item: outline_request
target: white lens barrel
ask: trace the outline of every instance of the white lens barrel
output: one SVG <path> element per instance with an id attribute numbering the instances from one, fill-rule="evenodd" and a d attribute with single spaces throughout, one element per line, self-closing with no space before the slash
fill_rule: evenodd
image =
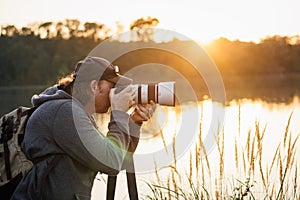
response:
<path id="1" fill-rule="evenodd" d="M 158 104 L 162 105 L 171 106 L 175 106 L 175 82 L 161 82 L 159 83 L 158 84 Z"/>
<path id="2" fill-rule="evenodd" d="M 175 82 L 161 82 L 157 84 L 137 84 L 133 85 L 133 90 L 134 88 L 136 98 L 135 99 L 136 104 L 145 104 L 150 103 L 150 100 L 154 100 L 156 104 L 157 103 L 161 105 L 171 106 L 175 106 Z"/>
<path id="3" fill-rule="evenodd" d="M 135 91 L 135 103 L 138 104 L 138 97 L 139 93 L 138 95 L 138 89 L 139 85 L 137 84 L 136 84 L 132 86 L 134 91 Z"/>
<path id="4" fill-rule="evenodd" d="M 141 103 L 143 104 L 147 104 L 148 102 L 148 85 L 146 84 L 142 84 L 141 87 Z"/>

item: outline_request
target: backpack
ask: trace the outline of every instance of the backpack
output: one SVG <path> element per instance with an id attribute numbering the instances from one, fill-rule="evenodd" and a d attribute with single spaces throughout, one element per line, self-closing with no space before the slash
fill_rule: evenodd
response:
<path id="1" fill-rule="evenodd" d="M 6 200 L 10 199 L 12 195 L 22 178 L 26 173 L 30 171 L 34 164 L 42 160 L 37 160 L 33 162 L 27 159 L 21 148 L 21 144 L 24 138 L 25 134 L 25 130 L 26 124 L 29 118 L 34 111 L 37 107 L 28 108 L 26 107 L 20 106 L 9 113 L 4 115 L 0 119 L 0 194 L 1 200 Z M 138 195 L 137 190 L 135 173 L 126 172 L 127 177 L 128 189 L 129 195 L 132 200 L 138 199 Z M 108 176 L 107 195 L 107 200 L 113 200 L 115 191 L 116 183 L 116 176 Z M 50 163 L 46 174 L 50 172 L 50 171 L 58 161 L 61 158 L 57 155 L 54 160 Z M 131 157 L 130 166 L 134 169 L 133 157 L 132 159 Z"/>
<path id="2" fill-rule="evenodd" d="M 29 108 L 21 106 L 4 115 L 0 119 L 0 193 L 1 199 L 9 199 L 13 193 L 18 184 L 24 175 L 32 168 L 33 164 L 30 160 L 27 159 L 21 148 L 21 144 L 24 137 L 25 127 L 28 119 L 35 109 L 37 107 Z"/>

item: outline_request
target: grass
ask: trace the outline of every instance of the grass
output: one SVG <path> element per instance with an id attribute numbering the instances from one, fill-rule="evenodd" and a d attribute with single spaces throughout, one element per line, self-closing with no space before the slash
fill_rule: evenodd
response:
<path id="1" fill-rule="evenodd" d="M 267 124 L 263 126 L 259 120 L 256 121 L 246 134 L 246 141 L 240 142 L 239 137 L 245 133 L 241 133 L 241 110 L 239 106 L 238 111 L 238 130 L 234 137 L 234 145 L 231 147 L 225 146 L 226 136 L 233 133 L 226 133 L 221 126 L 217 132 L 215 139 L 217 144 L 218 156 L 218 166 L 211 169 L 212 164 L 202 140 L 202 115 L 201 113 L 198 138 L 194 148 L 189 153 L 189 164 L 186 168 L 186 173 L 181 174 L 177 168 L 178 163 L 176 159 L 175 136 L 173 139 L 173 149 L 174 161 L 173 165 L 168 166 L 167 177 L 165 170 L 163 176 L 157 168 L 156 171 L 156 181 L 147 182 L 150 192 L 144 195 L 144 199 L 157 200 L 166 199 L 170 200 L 175 199 L 181 199 L 188 200 L 193 199 L 216 200 L 221 199 L 244 200 L 249 199 L 280 200 L 291 199 L 300 200 L 300 187 L 299 183 L 300 179 L 297 162 L 297 154 L 300 149 L 297 145 L 300 133 L 295 134 L 291 132 L 290 127 L 293 116 L 293 112 L 291 112 L 286 122 L 285 129 L 281 139 L 270 141 L 264 141 L 268 128 Z M 235 173 L 226 174 L 225 167 L 225 161 L 230 156 L 234 156 L 234 161 Z M 267 142 L 276 142 L 277 148 L 272 152 L 263 145 Z M 233 148 L 234 155 L 225 155 L 226 148 Z M 264 156 L 265 151 L 272 154 L 271 160 L 267 160 Z"/>

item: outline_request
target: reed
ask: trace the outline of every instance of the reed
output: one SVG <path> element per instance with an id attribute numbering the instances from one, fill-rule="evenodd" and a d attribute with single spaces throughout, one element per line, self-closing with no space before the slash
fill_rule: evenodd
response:
<path id="1" fill-rule="evenodd" d="M 211 170 L 208 158 L 207 152 L 204 145 L 203 144 L 203 149 L 205 157 L 205 159 L 208 171 L 208 175 L 211 176 Z"/>
<path id="2" fill-rule="evenodd" d="M 201 171 L 202 177 L 201 175 L 202 181 L 202 183 L 200 184 L 205 185 L 206 183 L 204 173 L 205 175 L 205 171 L 204 166 L 202 163 L 201 167 Z"/>
<path id="3" fill-rule="evenodd" d="M 195 148 L 195 169 L 196 167 L 195 172 L 196 170 L 195 174 L 196 178 L 196 184 L 198 188 L 200 184 L 199 181 L 199 177 L 198 179 L 199 175 L 199 172 L 200 158 L 198 143 L 196 143 Z"/>
<path id="4" fill-rule="evenodd" d="M 215 199 L 250 200 L 260 199 L 273 200 L 285 199 L 300 200 L 299 173 L 298 174 L 299 163 L 299 148 L 298 141 L 300 133 L 296 136 L 289 130 L 293 119 L 293 111 L 289 116 L 285 128 L 282 132 L 282 139 L 275 144 L 274 152 L 264 148 L 264 138 L 268 129 L 267 123 L 263 127 L 258 119 L 246 134 L 246 138 L 244 142 L 240 142 L 240 136 L 244 133 L 240 133 L 241 119 L 241 109 L 239 106 L 238 117 L 238 130 L 234 138 L 234 145 L 225 148 L 225 136 L 232 137 L 223 127 L 219 126 L 215 139 L 217 148 L 218 158 L 218 166 L 212 165 L 202 140 L 202 122 L 201 122 L 197 141 L 194 147 L 189 153 L 189 163 L 186 175 L 186 180 L 182 178 L 181 174 L 178 170 L 178 164 L 176 158 L 176 146 L 175 133 L 172 142 L 174 159 L 174 165 L 166 167 L 171 171 L 165 184 L 159 177 L 158 172 L 156 172 L 156 182 L 149 185 L 153 194 L 147 195 L 147 199 L 175 199 L 177 200 L 182 199 L 186 200 L 193 199 Z M 225 169 L 225 160 L 227 163 L 227 156 L 233 158 L 233 165 L 240 174 L 229 174 L 234 177 L 229 182 Z M 225 155 L 226 148 L 231 148 L 235 155 Z M 271 153 L 270 160 L 265 160 L 264 153 Z"/>
<path id="5" fill-rule="evenodd" d="M 294 178 L 293 182 L 294 184 L 293 191 L 295 200 L 297 197 L 297 196 L 298 188 L 297 190 L 298 184 L 298 178 L 297 174 L 298 176 L 297 172 L 297 168 L 295 168 Z"/>
<path id="6" fill-rule="evenodd" d="M 235 154 L 235 164 L 237 170 L 239 167 L 239 155 L 238 151 L 239 153 L 237 141 L 235 137 L 235 150 L 234 148 L 235 152 L 234 150 Z"/>
<path id="7" fill-rule="evenodd" d="M 189 180 L 192 180 L 193 178 L 193 164 L 192 159 L 193 161 L 192 151 L 190 151 L 189 167 Z"/>
<path id="8" fill-rule="evenodd" d="M 160 130 L 159 134 L 162 140 L 164 147 L 164 148 L 168 154 L 168 150 L 167 146 L 164 135 L 162 130 Z"/>
<path id="9" fill-rule="evenodd" d="M 176 133 L 174 133 L 172 140 L 172 145 L 173 157 L 175 169 L 177 167 L 177 163 L 176 150 Z"/>
<path id="10" fill-rule="evenodd" d="M 167 191 L 169 200 L 170 199 L 172 198 L 171 193 L 171 189 L 170 191 L 171 185 L 170 180 L 170 176 L 168 177 L 167 186 L 168 190 Z"/>
<path id="11" fill-rule="evenodd" d="M 246 162 L 244 152 L 243 150 L 242 155 L 242 159 L 243 165 L 244 173 L 246 173 Z"/>
<path id="12" fill-rule="evenodd" d="M 177 182 L 175 178 L 175 170 L 172 170 L 171 176 L 172 178 L 172 182 L 175 194 L 177 199 L 178 199 L 179 196 L 178 191 L 178 187 Z"/>
<path id="13" fill-rule="evenodd" d="M 245 147 L 247 150 L 247 155 L 250 155 L 251 150 L 250 152 L 251 147 L 250 149 L 251 134 L 251 129 L 250 129 L 247 134 L 247 138 L 246 147 Z M 249 156 L 248 159 L 249 161 Z"/>
<path id="14" fill-rule="evenodd" d="M 161 182 L 158 170 L 156 160 L 154 160 L 155 172 L 157 180 L 157 183 L 160 184 L 161 184 Z"/>
<path id="15" fill-rule="evenodd" d="M 277 147 L 273 157 L 271 165 L 269 171 L 269 175 L 271 173 L 275 162 L 278 155 L 280 151 L 279 149 L 280 147 L 280 143 Z"/>
<path id="16" fill-rule="evenodd" d="M 260 132 L 259 126 L 259 122 L 256 122 L 255 125 L 255 129 L 256 129 L 255 133 L 257 142 L 257 155 L 259 158 L 258 164 L 259 170 L 261 177 L 263 185 L 266 191 L 268 190 L 265 178 L 266 175 L 264 173 L 262 167 L 262 152 L 263 148 L 262 146 L 262 142 L 266 129 L 266 124 L 262 132 Z"/>
<path id="17" fill-rule="evenodd" d="M 286 144 L 287 136 L 289 132 L 289 128 L 291 120 L 293 113 L 292 111 L 291 114 L 289 116 L 287 124 L 285 130 L 284 137 L 284 141 L 283 139 L 284 143 L 283 142 L 285 148 Z"/>
<path id="18" fill-rule="evenodd" d="M 250 153 L 251 152 L 249 156 L 251 157 L 249 157 L 250 167 L 248 177 L 252 176 L 251 175 L 251 172 L 254 173 L 255 167 L 254 162 L 255 164 L 255 156 L 254 158 L 255 154 L 254 156 L 255 152 L 254 150 L 255 148 L 255 143 L 256 139 L 254 138 L 256 138 L 254 135 L 252 142 L 251 149 Z"/>
<path id="19" fill-rule="evenodd" d="M 220 178 L 222 178 L 224 173 L 224 130 L 222 127 L 221 134 L 219 137 L 216 137 L 217 145 L 219 156 L 219 174 Z"/>
<path id="20" fill-rule="evenodd" d="M 240 136 L 240 131 L 241 133 L 240 129 L 241 131 L 241 108 L 240 99 L 238 102 L 238 136 Z"/>

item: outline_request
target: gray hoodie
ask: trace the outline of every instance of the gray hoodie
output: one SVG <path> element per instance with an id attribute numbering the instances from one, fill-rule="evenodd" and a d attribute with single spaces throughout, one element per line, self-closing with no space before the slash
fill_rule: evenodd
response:
<path id="1" fill-rule="evenodd" d="M 112 111 L 110 121 L 108 125 L 108 132 L 106 136 L 98 131 L 93 122 L 80 103 L 62 90 L 58 90 L 56 85 L 44 91 L 42 94 L 33 96 L 32 101 L 33 105 L 38 107 L 29 119 L 26 127 L 24 140 L 22 146 L 25 155 L 32 161 L 37 162 L 29 173 L 24 176 L 13 195 L 12 199 L 49 199 L 53 200 L 86 199 L 90 199 L 90 195 L 94 179 L 98 172 L 115 175 L 121 170 L 127 148 L 135 149 L 137 145 L 140 128 L 132 122 L 127 113 L 119 111 Z M 130 135 L 130 134 L 135 136 L 134 140 Z"/>

